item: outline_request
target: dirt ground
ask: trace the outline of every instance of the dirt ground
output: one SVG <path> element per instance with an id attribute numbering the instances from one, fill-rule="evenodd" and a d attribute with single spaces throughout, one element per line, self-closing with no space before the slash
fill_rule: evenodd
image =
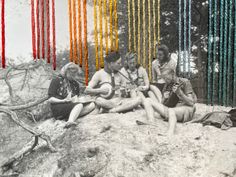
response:
<path id="1" fill-rule="evenodd" d="M 171 140 L 164 136 L 167 129 L 167 123 L 160 119 L 156 120 L 155 125 L 137 125 L 136 120 L 146 121 L 145 113 L 142 109 L 137 111 L 124 114 L 112 114 L 90 115 L 78 120 L 78 126 L 67 130 L 63 128 L 64 122 L 51 119 L 38 123 L 39 128 L 52 137 L 53 143 L 59 151 L 56 153 L 50 153 L 43 142 L 40 142 L 34 152 L 24 157 L 20 163 L 12 170 L 18 173 L 23 177 L 77 176 L 86 177 L 181 177 L 231 177 L 236 176 L 236 128 L 232 128 L 226 131 L 210 126 L 203 127 L 201 124 L 178 124 L 176 134 Z M 23 147 L 25 143 L 31 139 L 31 136 L 4 116 L 0 114 L 0 143 L 0 161 L 5 159 L 15 152 Z M 205 106 L 207 105 L 197 104 L 197 116 L 201 116 L 208 112 L 215 110 L 228 110 L 231 108 Z"/>

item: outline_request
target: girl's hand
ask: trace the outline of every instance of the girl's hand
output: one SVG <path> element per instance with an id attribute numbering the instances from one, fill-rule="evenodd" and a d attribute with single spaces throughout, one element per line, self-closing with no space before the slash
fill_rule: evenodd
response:
<path id="1" fill-rule="evenodd" d="M 65 99 L 64 98 L 64 102 L 71 102 L 72 100 L 72 93 L 70 91 L 69 93 Z"/>
<path id="2" fill-rule="evenodd" d="M 178 96 L 180 96 L 182 93 L 181 89 L 180 89 L 178 84 L 177 84 L 173 86 L 172 91 Z"/>
<path id="3" fill-rule="evenodd" d="M 100 93 L 103 94 L 108 94 L 110 90 L 108 89 L 110 88 L 100 88 Z"/>
<path id="4" fill-rule="evenodd" d="M 139 86 L 138 89 L 140 91 L 144 91 L 148 90 L 148 87 L 146 86 Z"/>
<path id="5" fill-rule="evenodd" d="M 178 85 L 177 84 L 173 86 L 172 89 L 173 92 L 176 93 L 178 89 Z"/>
<path id="6" fill-rule="evenodd" d="M 71 100 L 73 103 L 77 102 L 78 98 L 77 94 L 76 96 L 72 97 Z"/>
<path id="7" fill-rule="evenodd" d="M 169 98 L 170 94 L 171 93 L 167 91 L 163 93 L 163 98 L 165 99 Z"/>

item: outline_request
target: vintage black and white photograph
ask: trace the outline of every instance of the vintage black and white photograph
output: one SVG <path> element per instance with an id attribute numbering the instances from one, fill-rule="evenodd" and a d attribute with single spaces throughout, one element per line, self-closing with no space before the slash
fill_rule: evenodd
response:
<path id="1" fill-rule="evenodd" d="M 236 1 L 230 0 L 0 0 L 0 177 L 236 177 Z"/>

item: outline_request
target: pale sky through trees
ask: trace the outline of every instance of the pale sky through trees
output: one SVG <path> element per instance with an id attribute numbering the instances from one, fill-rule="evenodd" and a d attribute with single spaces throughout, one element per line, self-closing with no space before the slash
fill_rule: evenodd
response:
<path id="1" fill-rule="evenodd" d="M 6 57 L 12 58 L 18 60 L 17 57 L 22 58 L 28 59 L 32 59 L 31 25 L 31 10 L 30 1 L 24 0 L 6 0 L 6 40 Z M 68 29 L 69 31 L 68 20 L 68 11 L 67 0 L 55 0 L 56 12 L 56 34 L 57 50 L 68 48 L 69 44 L 69 34 Z M 89 6 L 87 7 L 88 17 L 88 35 L 93 31 L 93 7 Z M 92 40 L 90 36 L 88 36 L 88 42 Z"/>

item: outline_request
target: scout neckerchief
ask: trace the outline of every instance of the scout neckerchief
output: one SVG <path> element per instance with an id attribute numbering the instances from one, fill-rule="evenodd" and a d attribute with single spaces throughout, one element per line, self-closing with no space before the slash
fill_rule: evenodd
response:
<path id="1" fill-rule="evenodd" d="M 138 82 L 139 76 L 138 68 L 136 68 L 136 71 L 137 77 L 134 81 L 133 78 L 131 76 L 131 72 L 130 72 L 127 70 L 128 75 L 129 79 L 131 82 L 131 84 L 136 84 L 134 85 L 139 86 Z"/>

